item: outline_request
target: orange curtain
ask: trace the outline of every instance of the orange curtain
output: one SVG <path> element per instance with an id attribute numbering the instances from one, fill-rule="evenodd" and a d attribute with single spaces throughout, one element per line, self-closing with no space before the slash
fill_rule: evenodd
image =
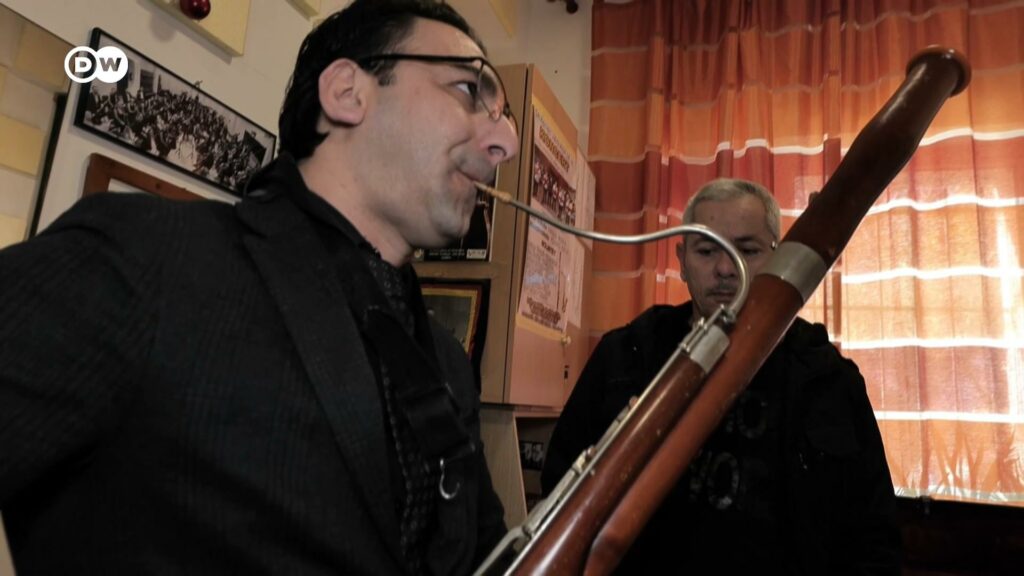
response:
<path id="1" fill-rule="evenodd" d="M 597 178 L 596 229 L 628 235 L 678 225 L 687 199 L 708 179 L 725 176 L 756 180 L 771 189 L 782 207 L 784 230 L 803 212 L 810 192 L 820 189 L 857 133 L 900 84 L 911 56 L 928 45 L 941 44 L 965 52 L 974 69 L 970 89 L 946 103 L 913 159 L 872 208 L 839 263 L 802 314 L 827 325 L 838 346 L 862 369 L 882 432 L 895 485 L 899 494 L 1024 505 L 1024 175 L 1024 3 L 1014 0 L 594 0 L 589 154 Z M 595 245 L 591 343 L 654 303 L 678 303 L 688 298 L 671 242 L 639 247 Z"/>

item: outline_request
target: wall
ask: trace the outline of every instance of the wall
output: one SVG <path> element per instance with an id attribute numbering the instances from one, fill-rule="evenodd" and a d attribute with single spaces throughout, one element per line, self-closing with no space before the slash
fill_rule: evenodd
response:
<path id="1" fill-rule="evenodd" d="M 275 134 L 279 108 L 299 44 L 310 28 L 310 21 L 288 2 L 260 0 L 252 1 L 248 23 L 248 35 L 243 56 L 233 57 L 175 19 L 151 0 L 0 0 L 4 5 L 74 45 L 87 45 L 91 28 L 98 26 L 138 51 L 187 80 L 202 81 L 202 89 Z M 40 219 L 41 230 L 80 197 L 88 154 L 99 151 L 130 165 L 155 174 L 168 181 L 206 196 L 225 197 L 221 192 L 164 166 L 71 127 L 73 104 L 79 89 L 72 86 L 70 105 L 65 116 Z"/>
<path id="2" fill-rule="evenodd" d="M 4 6 L 0 6 L 0 248 L 24 240 L 27 235 L 45 152 L 47 140 L 56 107 L 54 99 L 55 94 L 66 92 L 69 81 L 63 72 L 46 73 L 62 69 L 63 58 L 71 46 L 24 19 Z"/>
<path id="3" fill-rule="evenodd" d="M 511 37 L 488 2 L 481 0 L 450 0 L 447 2 L 464 15 L 483 40 L 488 50 L 489 59 L 495 64 L 534 63 L 548 83 L 577 128 L 581 148 L 586 152 L 589 135 L 590 61 L 592 1 L 581 0 L 576 14 L 567 14 L 564 2 L 551 2 L 547 0 L 520 0 L 517 7 L 518 19 L 515 36 Z"/>

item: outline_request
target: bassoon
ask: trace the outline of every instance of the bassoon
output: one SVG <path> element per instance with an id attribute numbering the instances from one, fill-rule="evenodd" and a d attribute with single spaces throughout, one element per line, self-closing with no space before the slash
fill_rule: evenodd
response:
<path id="1" fill-rule="evenodd" d="M 476 574 L 573 574 L 600 575 L 612 572 L 639 533 L 685 471 L 694 456 L 786 332 L 799 311 L 841 253 L 872 204 L 913 155 L 932 120 L 947 99 L 963 90 L 970 81 L 970 68 L 964 56 L 953 50 L 933 46 L 916 55 L 908 66 L 905 81 L 859 134 L 831 177 L 782 240 L 770 260 L 748 285 L 742 259 L 727 242 L 701 226 L 690 225 L 646 235 L 623 238 L 577 230 L 518 202 L 507 194 L 479 184 L 479 188 L 568 232 L 602 240 L 634 243 L 678 233 L 702 233 L 724 246 L 740 272 L 741 290 L 730 305 L 698 323 L 633 406 L 625 408 L 598 443 L 581 454 L 550 495 L 535 506 L 523 524 L 511 530 L 478 570 Z"/>

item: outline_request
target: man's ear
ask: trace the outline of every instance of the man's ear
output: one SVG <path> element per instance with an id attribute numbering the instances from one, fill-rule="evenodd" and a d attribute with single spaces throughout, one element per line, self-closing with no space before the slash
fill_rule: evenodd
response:
<path id="1" fill-rule="evenodd" d="M 685 249 L 686 236 L 684 235 L 682 239 L 676 244 L 676 255 L 678 260 L 680 264 L 680 273 L 681 277 L 685 278 Z"/>
<path id="2" fill-rule="evenodd" d="M 323 114 L 331 123 L 353 126 L 360 124 L 365 117 L 367 81 L 373 79 L 371 75 L 367 74 L 354 62 L 348 59 L 338 59 L 326 67 L 319 76 L 318 89 L 319 100 Z"/>

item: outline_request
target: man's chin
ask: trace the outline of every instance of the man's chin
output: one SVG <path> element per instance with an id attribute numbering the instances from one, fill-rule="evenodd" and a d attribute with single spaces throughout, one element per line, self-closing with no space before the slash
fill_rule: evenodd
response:
<path id="1" fill-rule="evenodd" d="M 457 230 L 439 230 L 436 236 L 426 240 L 421 244 L 420 248 L 431 249 L 446 248 L 461 241 L 467 233 L 469 228 L 468 221 L 465 227 Z"/>

